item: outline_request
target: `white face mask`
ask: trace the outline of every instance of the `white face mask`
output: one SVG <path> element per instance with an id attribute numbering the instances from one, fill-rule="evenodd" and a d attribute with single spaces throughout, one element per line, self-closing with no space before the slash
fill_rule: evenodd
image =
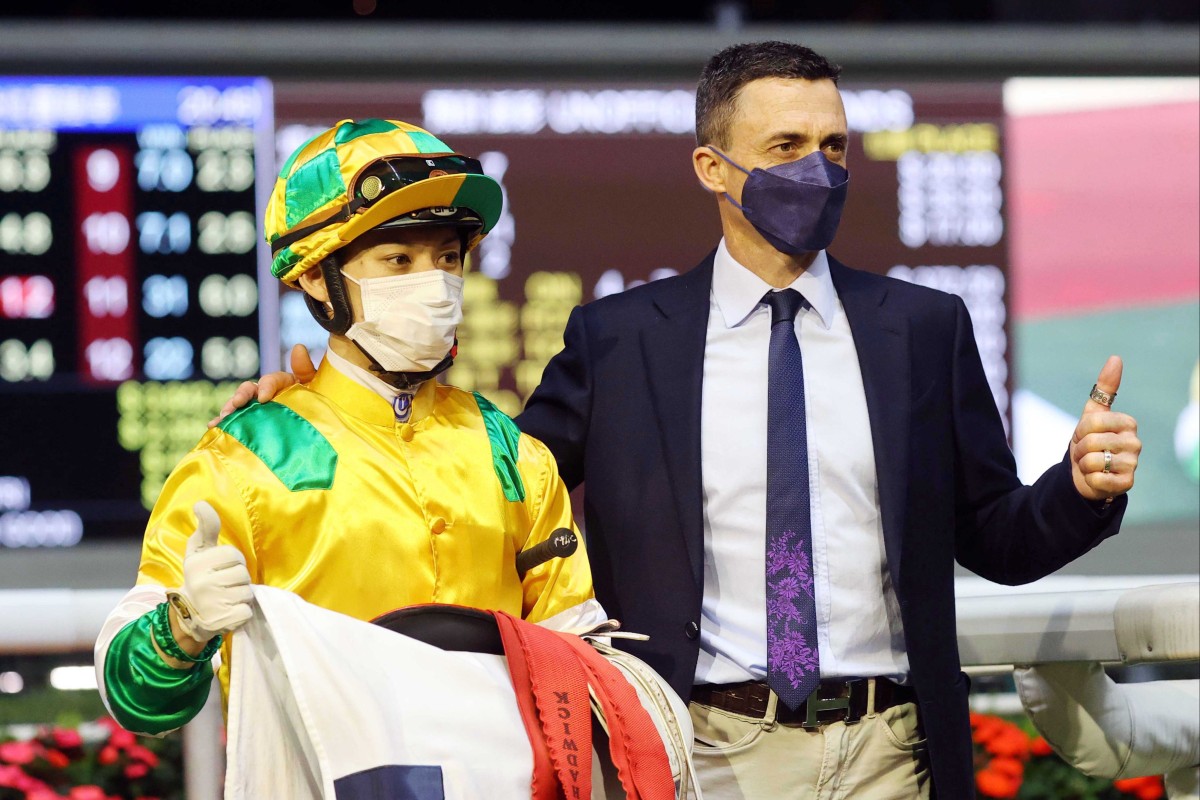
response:
<path id="1" fill-rule="evenodd" d="M 452 348 L 456 329 L 462 320 L 462 298 L 463 278 L 439 269 L 403 275 L 357 280 L 343 272 L 343 277 L 359 286 L 364 318 L 350 327 L 345 335 L 356 343 L 389 372 L 421 372 L 430 370 L 443 360 Z"/>

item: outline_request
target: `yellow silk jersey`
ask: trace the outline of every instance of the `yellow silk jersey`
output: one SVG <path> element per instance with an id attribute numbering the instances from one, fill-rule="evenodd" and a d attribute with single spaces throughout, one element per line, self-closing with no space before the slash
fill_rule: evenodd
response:
<path id="1" fill-rule="evenodd" d="M 221 517 L 220 543 L 235 545 L 245 556 L 252 582 L 285 589 L 314 604 L 367 621 L 398 607 L 434 602 L 502 610 L 537 623 L 594 598 L 585 547 L 564 559 L 553 559 L 519 577 L 515 564 L 517 553 L 563 527 L 574 530 L 569 496 L 550 452 L 541 442 L 519 433 L 514 423 L 480 396 L 427 380 L 415 394 L 408 422 L 399 422 L 387 400 L 334 369 L 326 360 L 311 385 L 294 385 L 270 402 L 242 408 L 211 429 L 171 473 L 152 512 L 146 532 L 137 583 L 172 587 L 181 585 L 185 544 L 197 525 L 191 508 L 199 499 L 209 502 Z M 227 636 L 219 678 L 227 687 L 229 643 Z"/>

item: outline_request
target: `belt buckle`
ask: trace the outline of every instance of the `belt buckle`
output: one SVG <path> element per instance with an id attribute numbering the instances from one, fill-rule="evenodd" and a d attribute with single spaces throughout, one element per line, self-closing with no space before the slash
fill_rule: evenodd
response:
<path id="1" fill-rule="evenodd" d="M 821 722 L 818 718 L 821 713 L 844 710 L 846 715 L 843 721 L 847 724 L 854 724 L 860 721 L 860 717 L 853 715 L 851 708 L 851 702 L 855 692 L 855 686 L 853 682 L 846 682 L 847 693 L 845 697 L 825 698 L 818 697 L 819 686 L 805 702 L 805 717 L 800 726 L 806 729 L 815 729 L 826 723 Z"/>

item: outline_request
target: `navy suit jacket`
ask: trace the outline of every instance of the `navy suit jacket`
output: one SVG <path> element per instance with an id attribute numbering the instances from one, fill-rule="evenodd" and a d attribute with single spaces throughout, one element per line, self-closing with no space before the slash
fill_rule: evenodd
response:
<path id="1" fill-rule="evenodd" d="M 961 674 L 956 640 L 953 561 L 988 579 L 1007 584 L 1028 582 L 1051 573 L 1118 531 L 1125 498 L 1102 511 L 1076 493 L 1065 458 L 1031 486 L 1022 485 L 978 354 L 967 309 L 957 296 L 844 267 L 830 258 L 832 280 L 847 315 L 859 359 L 870 420 L 888 565 L 900 607 L 913 686 L 916 690 L 937 794 L 948 799 L 974 796 L 966 675 Z M 585 534 L 598 600 L 628 630 L 650 635 L 649 642 L 621 644 L 665 676 L 681 697 L 688 698 L 698 657 L 704 551 L 701 461 L 701 389 L 712 276 L 712 254 L 694 270 L 577 307 L 566 325 L 564 349 L 551 360 L 517 425 L 549 446 L 569 488 L 585 483 Z"/>

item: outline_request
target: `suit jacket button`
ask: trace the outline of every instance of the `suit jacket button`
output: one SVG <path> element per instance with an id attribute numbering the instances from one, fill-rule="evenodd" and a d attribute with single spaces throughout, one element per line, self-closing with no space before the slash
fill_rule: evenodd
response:
<path id="1" fill-rule="evenodd" d="M 689 621 L 685 626 L 684 631 L 688 639 L 693 640 L 698 638 L 700 631 L 699 627 L 695 621 Z"/>

